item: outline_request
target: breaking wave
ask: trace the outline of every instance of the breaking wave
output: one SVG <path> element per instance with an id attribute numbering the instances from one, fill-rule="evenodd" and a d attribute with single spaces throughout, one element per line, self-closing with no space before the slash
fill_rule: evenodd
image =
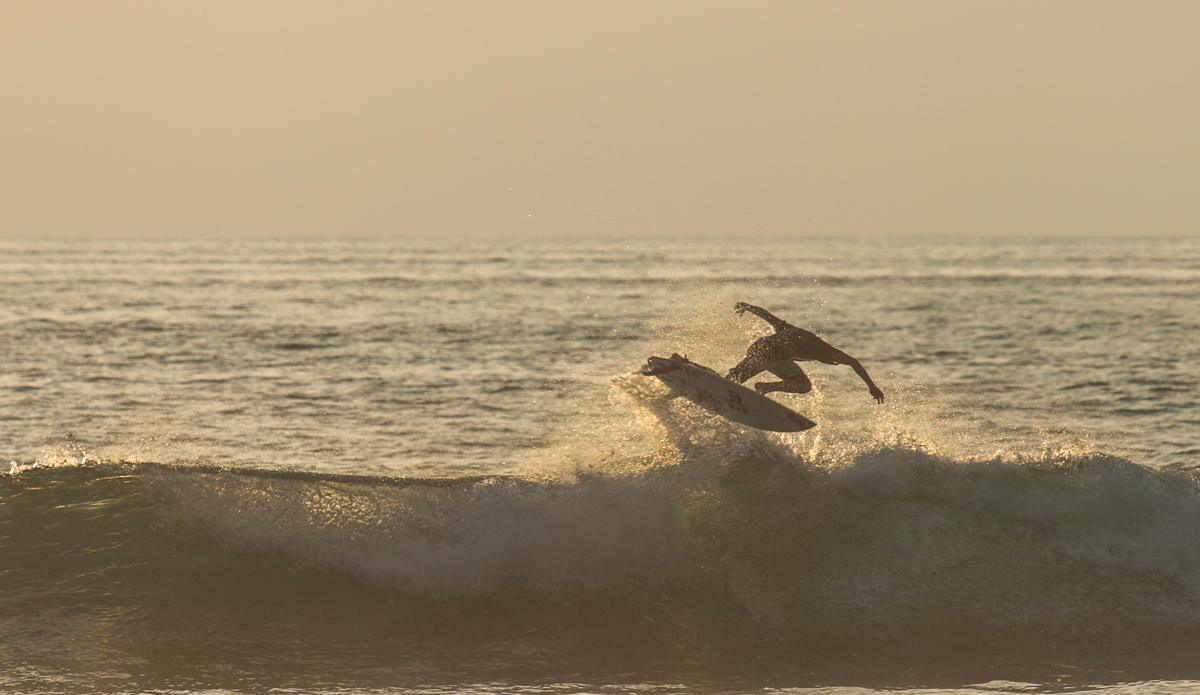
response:
<path id="1" fill-rule="evenodd" d="M 614 458 L 607 467 L 571 463 L 538 475 L 426 479 L 375 477 L 117 461 L 24 466 L 0 478 L 0 507 L 8 537 L 0 561 L 9 570 L 7 595 L 18 633 L 52 610 L 61 625 L 95 625 L 97 607 L 116 617 L 103 644 L 153 643 L 229 633 L 246 640 L 245 616 L 268 606 L 306 624 L 305 634 L 384 635 L 456 652 L 463 630 L 437 632 L 450 621 L 468 621 L 470 631 L 520 628 L 537 659 L 574 643 L 578 659 L 598 659 L 597 634 L 613 635 L 654 655 L 669 647 L 705 656 L 703 669 L 753 653 L 782 669 L 828 667 L 829 653 L 886 655 L 897 649 L 959 654 L 965 648 L 1011 660 L 1050 663 L 1049 651 L 1064 639 L 1111 668 L 1115 650 L 1130 659 L 1193 652 L 1200 639 L 1200 496 L 1193 472 L 1153 470 L 1105 453 L 1054 451 L 1019 456 L 955 457 L 902 441 L 814 446 L 801 435 L 767 435 L 707 421 L 700 426 L 661 403 L 653 416 L 658 448 Z M 1187 676 L 1195 660 L 1179 656 L 1175 670 Z"/>

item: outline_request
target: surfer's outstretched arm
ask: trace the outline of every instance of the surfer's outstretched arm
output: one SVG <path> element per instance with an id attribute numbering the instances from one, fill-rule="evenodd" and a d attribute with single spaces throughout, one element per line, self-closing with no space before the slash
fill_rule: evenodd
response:
<path id="1" fill-rule="evenodd" d="M 859 361 L 843 352 L 838 351 L 836 359 L 838 364 L 846 364 L 852 368 L 868 386 L 871 396 L 879 403 L 884 403 L 884 394 L 873 381 L 866 370 Z"/>
<path id="2" fill-rule="evenodd" d="M 760 307 L 743 302 L 737 302 L 734 307 L 735 313 L 741 315 L 747 311 L 757 316 L 770 324 L 777 331 L 791 327 L 791 324 L 777 317 L 768 311 Z"/>

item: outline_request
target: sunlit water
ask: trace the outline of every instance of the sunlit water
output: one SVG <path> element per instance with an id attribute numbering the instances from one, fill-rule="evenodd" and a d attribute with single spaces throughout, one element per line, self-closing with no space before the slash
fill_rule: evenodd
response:
<path id="1" fill-rule="evenodd" d="M 924 688 L 947 692 L 1200 692 L 1200 407 L 1200 242 L 1193 240 L 866 240 L 434 242 L 430 241 L 2 242 L 0 443 L 15 472 L 0 479 L 0 688 L 21 692 L 225 691 L 402 692 L 744 692 L 781 689 Z M 740 299 L 761 304 L 859 358 L 889 398 L 877 406 L 849 368 L 809 364 L 816 392 L 776 397 L 820 424 L 805 434 L 771 435 L 721 421 L 635 373 L 647 356 L 674 353 L 726 370 L 768 326 L 731 308 Z"/>

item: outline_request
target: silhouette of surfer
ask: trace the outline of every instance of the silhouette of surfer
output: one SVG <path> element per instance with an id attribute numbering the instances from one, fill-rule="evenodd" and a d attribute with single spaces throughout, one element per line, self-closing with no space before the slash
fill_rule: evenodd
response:
<path id="1" fill-rule="evenodd" d="M 734 308 L 738 315 L 749 312 L 763 319 L 775 329 L 775 333 L 755 340 L 749 347 L 745 358 L 729 371 L 725 377 L 740 384 L 765 370 L 779 377 L 780 381 L 754 383 L 755 390 L 763 394 L 778 391 L 802 394 L 812 391 L 812 382 L 795 361 L 815 361 L 832 365 L 849 365 L 868 386 L 871 396 L 879 403 L 884 402 L 884 394 L 876 385 L 858 360 L 829 344 L 812 332 L 794 326 L 760 307 L 739 301 Z"/>

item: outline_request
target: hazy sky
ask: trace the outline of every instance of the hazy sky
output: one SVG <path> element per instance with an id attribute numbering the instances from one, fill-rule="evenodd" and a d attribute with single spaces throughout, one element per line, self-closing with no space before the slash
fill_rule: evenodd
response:
<path id="1" fill-rule="evenodd" d="M 1200 2 L 943 2 L 481 1 L 375 2 L 226 1 L 66 2 L 0 0 L 0 237 L 106 237 L 476 235 L 1200 234 Z"/>

